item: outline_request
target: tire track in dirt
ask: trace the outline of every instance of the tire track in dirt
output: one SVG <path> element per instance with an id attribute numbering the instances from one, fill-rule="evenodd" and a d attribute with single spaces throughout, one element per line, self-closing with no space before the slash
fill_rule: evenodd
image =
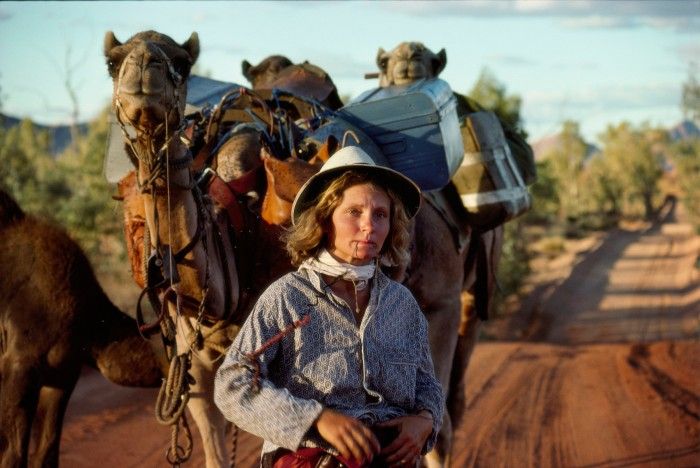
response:
<path id="1" fill-rule="evenodd" d="M 669 209 L 666 218 L 652 229 L 632 231 L 618 230 L 600 236 L 576 257 L 566 276 L 534 288 L 541 293 L 526 312 L 500 324 L 496 331 L 490 332 L 493 322 L 484 327 L 491 336 L 512 337 L 511 342 L 481 342 L 476 348 L 468 371 L 465 412 L 455 427 L 452 467 L 563 467 L 592 468 L 700 466 L 700 344 L 698 340 L 700 301 L 700 274 L 694 268 L 700 243 Z M 168 466 L 163 455 L 169 441 L 169 429 L 156 423 L 153 414 L 155 390 L 141 390 L 115 386 L 93 372 L 80 380 L 68 408 L 60 463 L 71 468 Z M 243 432 L 238 439 L 238 468 L 258 466 L 261 440 Z M 194 452 L 186 467 L 204 466 L 199 436 L 193 424 Z M 529 324 L 529 334 L 522 331 Z"/>
<path id="2" fill-rule="evenodd" d="M 650 354 L 648 346 L 640 343 L 632 346 L 630 350 L 630 354 L 627 360 L 630 366 L 637 371 L 647 380 L 649 384 L 663 400 L 676 408 L 695 422 L 700 421 L 700 397 L 680 385 L 667 374 L 650 363 L 648 359 Z"/>
<path id="3" fill-rule="evenodd" d="M 546 357 L 546 363 L 541 363 L 543 357 L 539 351 L 517 346 L 503 351 L 504 359 L 498 366 L 490 370 L 487 378 L 468 397 L 470 403 L 455 440 L 455 466 L 490 466 L 490 461 L 497 460 L 505 466 L 536 466 L 546 457 L 564 458 L 557 452 L 549 453 L 550 447 L 543 445 L 536 432 L 529 430 L 534 425 L 552 427 L 561 413 L 561 402 L 557 396 L 561 394 L 562 380 L 561 368 L 564 362 L 575 357 L 575 351 L 562 349 Z M 468 439 L 463 436 L 466 427 L 473 428 L 476 420 L 483 430 L 474 432 L 467 429 Z M 488 408 L 493 411 L 485 414 L 482 408 Z M 494 421 L 486 427 L 487 421 Z M 499 439 L 497 445 L 492 442 Z"/>
<path id="4" fill-rule="evenodd" d="M 585 252 L 576 259 L 573 267 L 564 279 L 551 279 L 546 283 L 535 287 L 531 295 L 523 300 L 523 308 L 499 326 L 508 330 L 505 334 L 493 327 L 492 335 L 508 339 L 523 339 L 529 341 L 544 341 L 562 344 L 574 344 L 696 338 L 700 329 L 700 276 L 694 266 L 700 247 L 700 238 L 694 234 L 690 226 L 678 221 L 676 202 L 670 201 L 660 215 L 659 220 L 644 229 L 628 230 L 618 229 L 605 234 L 592 251 Z"/>
<path id="5" fill-rule="evenodd" d="M 700 383 L 679 382 L 672 374 L 691 375 L 698 368 L 690 353 L 700 353 L 700 343 L 683 341 L 683 354 L 670 359 L 664 346 L 654 346 L 638 367 L 650 366 L 657 370 L 650 374 L 640 371 L 629 364 L 635 345 L 625 344 L 566 346 L 545 344 L 487 343 L 478 345 L 470 374 L 476 375 L 467 392 L 467 398 L 471 403 L 478 394 L 478 402 L 469 405 L 461 423 L 457 426 L 453 455 L 454 467 L 501 466 L 534 467 L 613 466 L 635 466 L 636 460 L 656 466 L 696 466 L 700 456 L 700 425 L 695 417 L 688 416 L 681 408 L 696 412 L 695 402 L 700 394 Z M 663 365 L 653 359 L 660 353 L 666 354 Z"/>

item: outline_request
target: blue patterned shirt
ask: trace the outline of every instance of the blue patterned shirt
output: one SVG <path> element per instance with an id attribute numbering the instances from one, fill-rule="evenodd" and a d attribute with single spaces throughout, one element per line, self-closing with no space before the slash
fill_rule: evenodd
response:
<path id="1" fill-rule="evenodd" d="M 269 286 L 261 296 L 228 351 L 216 374 L 214 401 L 225 417 L 241 428 L 264 439 L 263 455 L 280 447 L 295 450 L 301 446 L 321 446 L 337 454 L 311 427 L 325 406 L 357 418 L 369 425 L 427 409 L 433 416 L 433 432 L 426 443 L 425 452 L 434 445 L 442 418 L 444 398 L 440 384 L 435 377 L 427 337 L 427 323 L 416 301 L 408 289 L 377 271 L 370 283 L 370 298 L 359 328 L 350 307 L 331 290 L 317 273 L 303 269 L 287 274 Z M 256 357 L 260 371 L 259 387 L 254 386 L 255 366 L 247 356 L 297 320 L 304 323 Z"/>

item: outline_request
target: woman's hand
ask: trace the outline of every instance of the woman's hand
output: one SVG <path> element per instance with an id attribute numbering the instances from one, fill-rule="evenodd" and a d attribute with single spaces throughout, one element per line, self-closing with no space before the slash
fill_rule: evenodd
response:
<path id="1" fill-rule="evenodd" d="M 381 449 L 378 441 L 370 429 L 358 420 L 333 410 L 326 408 L 321 413 L 315 423 L 315 426 L 320 436 L 328 442 L 339 451 L 342 456 L 349 460 L 352 459 L 361 463 L 369 463 L 372 459 Z"/>
<path id="2" fill-rule="evenodd" d="M 415 466 L 427 439 L 431 433 L 433 428 L 433 422 L 431 413 L 427 411 L 421 411 L 419 414 L 400 417 L 378 424 L 378 426 L 385 427 L 395 427 L 399 432 L 397 437 L 387 446 L 380 452 L 390 467 L 411 466 Z"/>

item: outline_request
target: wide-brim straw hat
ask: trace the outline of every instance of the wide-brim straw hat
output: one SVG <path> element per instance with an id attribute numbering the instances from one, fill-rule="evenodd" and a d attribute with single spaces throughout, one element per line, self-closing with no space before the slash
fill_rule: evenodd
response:
<path id="1" fill-rule="evenodd" d="M 396 193 L 402 202 L 407 215 L 409 219 L 414 217 L 420 208 L 421 200 L 421 192 L 419 187 L 409 178 L 390 168 L 377 165 L 364 150 L 356 146 L 347 146 L 340 149 L 329 158 L 317 174 L 311 177 L 302 187 L 296 196 L 292 206 L 292 223 L 296 224 L 300 215 L 317 201 L 318 196 L 325 190 L 332 181 L 348 170 L 358 170 L 376 175 L 385 187 Z"/>

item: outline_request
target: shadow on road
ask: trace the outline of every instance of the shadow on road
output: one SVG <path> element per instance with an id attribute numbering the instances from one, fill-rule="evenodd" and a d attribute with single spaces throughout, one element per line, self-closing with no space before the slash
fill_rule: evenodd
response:
<path id="1" fill-rule="evenodd" d="M 651 262 L 656 258 L 651 255 L 625 255 L 626 250 L 635 242 L 646 242 L 645 238 L 663 234 L 663 225 L 678 222 L 676 213 L 677 203 L 675 197 L 669 196 L 659 210 L 653 223 L 646 229 L 639 231 L 616 229 L 607 233 L 598 247 L 592 251 L 580 253 L 569 276 L 562 282 L 554 281 L 537 286 L 523 301 L 519 310 L 508 323 L 509 338 L 527 341 L 544 341 L 562 344 L 573 344 L 561 329 L 566 322 L 577 321 L 571 328 L 594 327 L 597 322 L 610 328 L 591 339 L 582 336 L 581 342 L 624 342 L 633 339 L 645 340 L 647 331 L 650 337 L 659 331 L 653 329 L 661 319 L 680 327 L 684 316 L 700 307 L 700 300 L 694 300 L 689 304 L 678 303 L 679 298 L 687 297 L 700 286 L 697 280 L 680 288 L 653 286 L 645 287 L 623 286 L 611 287 L 610 277 L 614 267 L 633 276 L 639 268 L 638 262 Z M 608 307 L 605 314 L 589 312 L 600 310 L 602 301 L 610 295 L 628 300 L 629 306 Z M 634 320 L 646 322 L 641 328 L 633 332 L 626 325 Z M 668 298 L 668 302 L 661 308 L 651 298 Z M 666 330 L 667 334 L 683 336 L 684 330 Z M 662 256 L 664 260 L 679 259 L 679 255 Z M 623 256 L 626 264 L 614 266 Z"/>

